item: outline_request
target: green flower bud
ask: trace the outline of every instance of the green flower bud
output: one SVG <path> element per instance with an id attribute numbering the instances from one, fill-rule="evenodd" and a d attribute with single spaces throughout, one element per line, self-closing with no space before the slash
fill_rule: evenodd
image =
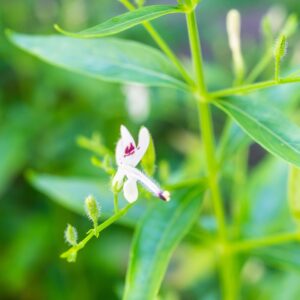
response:
<path id="1" fill-rule="evenodd" d="M 66 242 L 70 244 L 72 246 L 76 246 L 77 244 L 77 237 L 78 237 L 76 228 L 69 224 L 68 224 L 66 229 L 65 232 L 65 238 Z"/>
<path id="2" fill-rule="evenodd" d="M 276 61 L 280 62 L 285 55 L 287 51 L 287 42 L 286 37 L 285 35 L 281 35 L 278 39 L 275 45 L 274 52 L 274 54 Z"/>
<path id="3" fill-rule="evenodd" d="M 97 226 L 97 222 L 100 216 L 100 209 L 98 204 L 95 198 L 91 195 L 89 195 L 85 200 L 85 207 L 86 213 L 89 218 L 94 224 L 95 228 Z"/>

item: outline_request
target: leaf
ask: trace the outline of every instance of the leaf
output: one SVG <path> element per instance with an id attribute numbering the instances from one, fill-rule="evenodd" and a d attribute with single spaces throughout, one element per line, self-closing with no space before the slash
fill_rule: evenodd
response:
<path id="1" fill-rule="evenodd" d="M 249 237 L 256 237 L 270 234 L 274 234 L 274 232 L 293 230 L 294 225 L 291 221 L 290 215 L 287 203 L 287 195 L 286 191 L 288 172 L 288 165 L 284 162 L 273 157 L 268 157 L 255 169 L 249 177 L 248 180 L 247 190 L 245 192 L 245 199 L 242 199 L 243 223 L 243 230 L 245 235 Z"/>
<path id="2" fill-rule="evenodd" d="M 153 5 L 140 8 L 133 11 L 128 12 L 116 17 L 110 19 L 100 24 L 76 33 L 69 32 L 62 29 L 57 25 L 55 25 L 55 29 L 64 34 L 70 36 L 78 38 L 94 38 L 107 36 L 116 34 L 123 31 L 131 28 L 144 22 L 152 20 L 169 14 L 178 13 L 182 12 L 179 6 L 161 5 Z"/>
<path id="3" fill-rule="evenodd" d="M 55 35 L 49 36 L 35 36 L 13 33 L 9 33 L 9 38 L 15 45 L 37 57 L 51 64 L 85 75 L 112 82 L 133 82 L 153 86 L 166 86 L 185 90 L 187 87 L 180 77 L 177 70 L 169 60 L 159 51 L 151 47 L 136 42 L 113 38 L 107 38 L 95 40 L 84 40 Z"/>
<path id="4" fill-rule="evenodd" d="M 155 149 L 152 136 L 150 136 L 150 142 L 147 150 L 141 161 L 141 164 L 144 170 L 147 175 L 151 176 L 154 174 L 155 168 L 155 162 L 156 158 Z"/>
<path id="5" fill-rule="evenodd" d="M 281 269 L 287 270 L 291 271 L 291 270 L 299 272 L 300 268 L 300 254 L 299 243 L 292 242 L 287 244 L 277 245 L 271 247 L 267 247 L 259 249 L 253 250 L 253 254 L 258 256 L 270 265 L 276 268 Z"/>
<path id="6" fill-rule="evenodd" d="M 204 187 L 204 182 L 196 186 L 174 191 L 170 202 L 156 202 L 153 206 L 147 213 L 137 229 L 133 242 L 129 266 L 127 273 L 125 292 L 123 298 L 125 300 L 153 300 L 157 295 L 164 275 L 173 252 L 180 241 L 185 235 L 199 216 L 200 207 L 203 199 Z"/>
<path id="7" fill-rule="evenodd" d="M 30 172 L 27 177 L 31 184 L 38 190 L 46 195 L 57 203 L 74 212 L 81 214 L 85 214 L 84 203 L 85 198 L 89 195 L 93 195 L 97 200 L 101 207 L 101 216 L 108 217 L 114 214 L 113 195 L 108 184 L 102 182 L 94 178 L 88 179 L 81 178 L 63 177 L 41 174 Z M 127 214 L 118 221 L 125 225 L 135 225 L 137 221 L 143 213 L 145 208 L 142 203 L 139 203 L 129 210 Z M 120 208 L 124 207 L 127 203 L 124 201 L 120 201 Z"/>
<path id="8" fill-rule="evenodd" d="M 252 99 L 235 97 L 228 100 L 220 100 L 213 102 L 215 104 L 229 115 L 258 143 L 268 151 L 274 155 L 280 157 L 286 161 L 300 167 L 300 128 L 290 121 L 278 110 L 273 107 L 272 104 L 265 102 L 261 99 Z"/>
<path id="9" fill-rule="evenodd" d="M 295 220 L 299 222 L 300 218 L 300 169 L 296 167 L 292 166 L 290 166 L 289 174 L 288 189 L 288 197 L 290 210 Z"/>

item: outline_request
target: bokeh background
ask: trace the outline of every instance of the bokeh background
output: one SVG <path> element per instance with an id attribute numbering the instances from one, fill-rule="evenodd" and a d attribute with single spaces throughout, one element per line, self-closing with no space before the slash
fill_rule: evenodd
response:
<path id="1" fill-rule="evenodd" d="M 168 161 L 171 172 L 175 176 L 182 169 L 188 175 L 197 173 L 197 162 L 201 160 L 200 154 L 196 151 L 198 144 L 197 118 L 193 102 L 184 94 L 174 90 L 159 88 L 142 90 L 140 108 L 128 100 L 128 87 L 119 84 L 105 83 L 47 65 L 15 48 L 5 37 L 4 30 L 9 28 L 19 32 L 35 34 L 54 34 L 53 24 L 57 23 L 68 29 L 75 31 L 98 23 L 125 11 L 118 0 L 1 0 L 0 8 L 0 299 L 119 299 L 122 292 L 133 228 L 116 225 L 108 229 L 101 238 L 90 243 L 82 252 L 76 264 L 69 264 L 59 258 L 59 254 L 66 248 L 63 233 L 67 223 L 75 223 L 81 235 L 89 229 L 88 220 L 54 201 L 35 187 L 29 178 L 32 172 L 83 178 L 97 178 L 109 181 L 105 174 L 90 163 L 91 154 L 76 144 L 78 136 L 90 136 L 95 132 L 99 132 L 105 145 L 113 151 L 119 132 L 120 124 L 126 124 L 136 135 L 141 124 L 146 125 L 154 136 L 158 159 Z M 230 85 L 232 81 L 231 62 L 225 27 L 226 12 L 232 8 L 237 8 L 242 13 L 242 43 L 247 64 L 251 66 L 262 56 L 261 19 L 267 13 L 272 15 L 273 26 L 279 26 L 289 13 L 300 13 L 300 4 L 294 0 L 277 1 L 265 0 L 224 1 L 202 0 L 199 12 L 199 22 L 206 67 L 206 78 L 211 90 Z M 187 243 L 177 250 L 164 284 L 162 299 L 217 299 L 215 270 L 209 251 Z M 262 257 L 254 257 L 246 262 L 242 273 L 247 283 L 244 288 L 244 299 L 272 299 L 297 300 L 299 276 L 295 268 L 280 268 L 275 264 L 267 265 Z M 190 67 L 186 28 L 183 16 L 172 15 L 152 22 L 189 67 Z M 283 63 L 287 69 L 300 64 L 300 35 L 296 35 L 289 43 L 288 59 Z M 141 25 L 119 35 L 155 46 Z M 257 165 L 265 154 L 255 145 L 251 147 L 250 167 Z M 217 136 L 223 128 L 224 116 L 215 110 L 214 115 Z M 261 223 L 271 218 L 268 207 L 260 212 Z M 285 174 L 283 170 L 283 175 L 269 180 L 271 185 L 280 177 L 283 188 L 279 194 L 284 194 Z M 297 98 L 297 88 L 279 95 Z M 262 197 L 269 197 L 265 194 L 259 194 L 259 182 L 255 182 L 253 190 Z M 176 1 L 149 1 L 148 4 L 163 3 L 175 3 Z M 262 75 L 266 77 L 271 73 L 271 67 Z"/>

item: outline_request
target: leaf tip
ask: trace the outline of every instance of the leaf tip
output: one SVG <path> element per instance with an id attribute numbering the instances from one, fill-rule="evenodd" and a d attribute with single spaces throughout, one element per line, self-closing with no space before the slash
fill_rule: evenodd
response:
<path id="1" fill-rule="evenodd" d="M 65 30 L 57 24 L 54 24 L 53 26 L 56 31 L 66 36 L 73 37 L 77 37 L 77 35 L 76 34 Z"/>

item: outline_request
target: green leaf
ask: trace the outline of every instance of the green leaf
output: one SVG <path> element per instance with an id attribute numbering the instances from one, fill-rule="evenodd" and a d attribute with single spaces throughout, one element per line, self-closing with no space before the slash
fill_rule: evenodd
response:
<path id="1" fill-rule="evenodd" d="M 133 27 L 144 22 L 152 20 L 163 16 L 168 14 L 179 13 L 183 11 L 177 6 L 163 5 L 154 5 L 140 8 L 133 11 L 128 12 L 116 17 L 110 19 L 100 24 L 76 33 L 69 32 L 62 29 L 57 25 L 55 25 L 55 29 L 64 34 L 67 35 L 78 38 L 94 38 L 107 36 L 116 34 L 123 31 Z"/>
<path id="2" fill-rule="evenodd" d="M 272 104 L 265 102 L 261 99 L 240 98 L 236 97 L 226 100 L 219 100 L 214 102 L 215 104 L 233 118 L 254 140 L 271 153 L 283 159 L 288 162 L 300 167 L 300 128 L 289 120 L 278 110 L 273 107 Z"/>
<path id="3" fill-rule="evenodd" d="M 132 246 L 129 267 L 127 273 L 125 292 L 123 298 L 125 300 L 153 300 L 157 295 L 164 275 L 173 252 L 180 241 L 185 235 L 199 216 L 200 209 L 203 198 L 205 183 L 196 186 L 174 191 L 170 202 L 158 202 L 154 203 L 153 207 L 149 210 L 137 229 Z"/>
<path id="4" fill-rule="evenodd" d="M 253 250 L 252 254 L 260 257 L 263 261 L 272 266 L 278 269 L 282 269 L 286 271 L 291 271 L 291 270 L 299 272 L 300 268 L 300 253 L 299 244 L 292 241 L 291 243 L 279 245 Z"/>
<path id="5" fill-rule="evenodd" d="M 66 208 L 74 212 L 84 215 L 86 214 L 84 208 L 84 200 L 89 195 L 93 195 L 97 200 L 101 207 L 101 216 L 108 217 L 114 213 L 113 196 L 112 192 L 110 192 L 109 185 L 94 178 L 86 179 L 88 178 L 72 178 L 55 176 L 30 172 L 27 177 L 32 185 L 38 190 L 43 193 L 56 202 Z M 130 226 L 135 225 L 138 219 L 143 213 L 145 208 L 142 200 L 130 209 L 126 215 L 119 220 L 119 223 Z M 120 208 L 125 207 L 126 203 L 124 199 L 120 203 Z"/>
<path id="6" fill-rule="evenodd" d="M 49 36 L 35 36 L 13 33 L 9 33 L 9 38 L 15 45 L 37 57 L 51 64 L 85 75 L 112 82 L 133 82 L 153 86 L 167 86 L 184 90 L 188 88 L 182 80 L 177 70 L 169 60 L 159 51 L 151 47 L 136 42 L 113 38 L 107 38 L 95 40 L 85 40 L 55 35 Z"/>
<path id="7" fill-rule="evenodd" d="M 288 189 L 288 194 L 289 206 L 292 214 L 295 220 L 299 222 L 300 220 L 300 169 L 296 167 L 292 166 L 290 166 L 289 174 Z"/>
<path id="8" fill-rule="evenodd" d="M 155 162 L 156 158 L 155 149 L 153 141 L 152 136 L 150 136 L 150 142 L 147 150 L 141 161 L 141 164 L 144 170 L 147 175 L 151 176 L 154 174 L 155 168 Z"/>
<path id="9" fill-rule="evenodd" d="M 243 225 L 244 234 L 249 237 L 254 237 L 272 234 L 279 231 L 286 231 L 293 230 L 294 225 L 291 221 L 290 214 L 287 203 L 287 194 L 286 190 L 288 173 L 288 165 L 284 162 L 273 157 L 269 157 L 257 167 L 252 172 L 248 179 L 248 183 L 242 203 Z"/>

